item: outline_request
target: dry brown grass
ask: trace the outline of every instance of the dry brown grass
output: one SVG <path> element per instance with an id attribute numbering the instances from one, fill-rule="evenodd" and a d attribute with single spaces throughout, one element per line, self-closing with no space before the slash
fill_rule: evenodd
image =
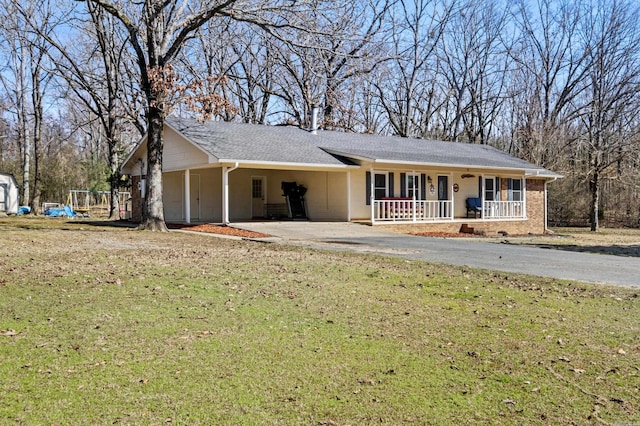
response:
<path id="1" fill-rule="evenodd" d="M 640 257 L 640 229 L 615 229 L 603 228 L 597 232 L 593 232 L 586 228 L 553 228 L 553 235 L 535 236 L 509 237 L 496 238 L 492 239 L 499 242 L 522 245 L 527 245 L 551 248 L 555 247 L 577 251 L 581 251 L 615 255 Z"/>
<path id="2" fill-rule="evenodd" d="M 640 327 L 640 299 L 636 290 L 584 284 L 378 257 L 311 250 L 187 233 L 154 233 L 79 221 L 0 218 L 0 424 L 308 424 L 312 425 L 425 424 L 617 424 L 640 422 Z"/>

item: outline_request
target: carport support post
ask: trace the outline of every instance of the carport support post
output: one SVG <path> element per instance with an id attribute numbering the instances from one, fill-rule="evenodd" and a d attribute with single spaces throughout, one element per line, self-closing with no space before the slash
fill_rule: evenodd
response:
<path id="1" fill-rule="evenodd" d="M 190 171 L 188 168 L 184 173 L 184 194 L 185 194 L 184 198 L 185 206 L 184 204 L 185 220 L 185 224 L 190 224 L 190 214 L 191 216 L 190 207 Z"/>
<path id="2" fill-rule="evenodd" d="M 229 214 L 229 173 L 231 172 L 239 167 L 239 163 L 234 163 L 236 164 L 232 167 L 223 166 L 222 171 L 223 198 L 222 221 L 223 224 L 227 225 L 230 223 Z"/>
<path id="3" fill-rule="evenodd" d="M 347 222 L 351 222 L 352 217 L 351 208 L 351 171 L 348 171 L 347 174 Z"/>

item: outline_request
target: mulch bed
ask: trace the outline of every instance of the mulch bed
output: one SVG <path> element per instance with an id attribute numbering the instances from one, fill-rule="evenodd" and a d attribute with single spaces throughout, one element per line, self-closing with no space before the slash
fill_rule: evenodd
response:
<path id="1" fill-rule="evenodd" d="M 263 238 L 270 237 L 270 235 L 251 231 L 244 230 L 228 226 L 221 225 L 207 224 L 190 225 L 182 224 L 167 224 L 169 229 L 184 230 L 197 232 L 210 233 L 248 238 Z"/>

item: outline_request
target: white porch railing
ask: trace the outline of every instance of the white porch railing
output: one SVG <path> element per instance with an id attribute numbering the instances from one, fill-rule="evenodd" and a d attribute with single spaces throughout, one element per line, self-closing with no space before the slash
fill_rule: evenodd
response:
<path id="1" fill-rule="evenodd" d="M 372 200 L 372 219 L 375 223 L 377 221 L 392 222 L 422 222 L 452 220 L 454 219 L 452 200 L 434 201 L 403 199 L 388 199 L 384 200 Z M 484 201 L 482 220 L 510 219 L 525 219 L 525 201 Z"/>
<path id="2" fill-rule="evenodd" d="M 484 201 L 483 218 L 486 219 L 515 219 L 524 218 L 525 216 L 524 201 Z"/>
<path id="3" fill-rule="evenodd" d="M 373 221 L 424 221 L 447 220 L 453 220 L 453 200 L 434 201 L 403 199 L 390 199 L 388 200 L 374 200 L 372 206 Z"/>

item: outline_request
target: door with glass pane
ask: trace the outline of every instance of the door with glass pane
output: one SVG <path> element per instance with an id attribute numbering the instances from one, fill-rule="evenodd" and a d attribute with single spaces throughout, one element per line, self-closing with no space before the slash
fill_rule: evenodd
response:
<path id="1" fill-rule="evenodd" d="M 266 177 L 252 177 L 252 218 L 265 218 L 266 189 Z"/>
<path id="2" fill-rule="evenodd" d="M 439 217 L 450 217 L 449 207 L 449 203 L 443 202 L 449 200 L 448 187 L 449 187 L 448 182 L 448 176 L 438 176 L 438 190 L 439 212 Z"/>

